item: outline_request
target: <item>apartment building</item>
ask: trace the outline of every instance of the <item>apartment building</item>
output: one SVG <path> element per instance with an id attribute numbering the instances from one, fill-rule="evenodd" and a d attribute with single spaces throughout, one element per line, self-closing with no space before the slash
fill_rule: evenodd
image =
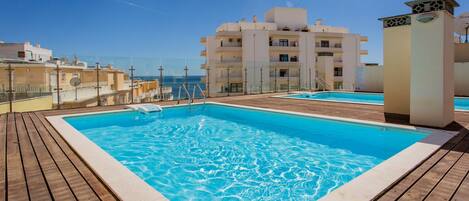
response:
<path id="1" fill-rule="evenodd" d="M 299 8 L 273 8 L 265 14 L 265 22 L 258 22 L 255 16 L 251 23 L 244 20 L 234 23 L 225 23 L 218 27 L 214 36 L 201 37 L 201 43 L 206 47 L 200 54 L 206 58 L 206 62 L 201 67 L 206 70 L 206 79 L 207 89 L 211 96 L 241 93 L 259 93 L 271 91 L 282 91 L 304 89 L 355 90 L 355 69 L 362 65 L 360 56 L 368 54 L 366 50 L 361 50 L 361 43 L 368 41 L 367 37 L 351 33 L 346 28 L 323 25 L 320 19 L 313 25 L 308 24 L 307 10 Z"/>
<path id="2" fill-rule="evenodd" d="M 31 61 L 44 62 L 52 60 L 52 50 L 47 49 L 42 47 L 38 44 L 33 45 L 29 42 L 19 43 L 7 43 L 0 40 L 0 59 L 13 59 L 25 61 Z"/>

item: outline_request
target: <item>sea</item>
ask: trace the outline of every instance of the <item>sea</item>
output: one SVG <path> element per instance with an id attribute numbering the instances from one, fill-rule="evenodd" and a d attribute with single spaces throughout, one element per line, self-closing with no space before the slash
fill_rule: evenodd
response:
<path id="1" fill-rule="evenodd" d="M 171 87 L 172 89 L 172 94 L 174 98 L 174 99 L 178 99 L 179 87 L 185 83 L 185 77 L 183 76 L 163 76 L 163 81 L 162 83 L 164 87 Z M 203 76 L 199 75 L 191 75 L 187 77 L 188 89 L 191 95 L 192 95 L 193 89 L 196 84 L 200 86 L 202 90 L 205 90 L 206 85 L 202 81 Z M 135 79 L 143 80 L 147 81 L 154 80 L 158 80 L 161 82 L 159 76 L 135 76 Z M 204 97 L 203 96 L 200 92 L 200 90 L 196 89 L 195 93 L 195 97 L 200 98 Z M 180 97 L 185 97 L 183 93 Z"/>

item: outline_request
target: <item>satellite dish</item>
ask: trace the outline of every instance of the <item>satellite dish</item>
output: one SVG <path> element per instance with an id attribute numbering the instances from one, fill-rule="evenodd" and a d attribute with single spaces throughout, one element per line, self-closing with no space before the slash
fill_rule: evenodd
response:
<path id="1" fill-rule="evenodd" d="M 70 80 L 70 85 L 74 87 L 76 87 L 80 85 L 81 84 L 81 80 L 77 77 L 75 77 Z"/>
<path id="2" fill-rule="evenodd" d="M 466 12 L 457 17 L 455 23 L 455 32 L 460 35 L 465 35 L 467 27 L 469 27 L 469 12 Z"/>

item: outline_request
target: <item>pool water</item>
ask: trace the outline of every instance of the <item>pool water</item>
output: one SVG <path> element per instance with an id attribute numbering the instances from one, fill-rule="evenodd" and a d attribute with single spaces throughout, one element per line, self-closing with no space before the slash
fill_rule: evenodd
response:
<path id="1" fill-rule="evenodd" d="M 392 128 L 331 120 L 212 104 L 198 105 L 164 108 L 163 112 L 144 115 L 137 112 L 120 112 L 64 118 L 67 122 L 161 193 L 170 200 L 316 200 L 365 172 L 409 146 L 426 137 L 428 133 Z"/>
<path id="2" fill-rule="evenodd" d="M 306 99 L 326 101 L 341 102 L 362 103 L 369 104 L 384 105 L 384 95 L 381 93 L 369 93 L 347 92 L 318 92 L 316 93 L 309 93 L 291 94 L 286 97 L 290 97 L 288 98 Z M 454 101 L 455 103 L 455 110 L 461 110 L 459 111 L 469 110 L 469 98 L 455 97 Z"/>

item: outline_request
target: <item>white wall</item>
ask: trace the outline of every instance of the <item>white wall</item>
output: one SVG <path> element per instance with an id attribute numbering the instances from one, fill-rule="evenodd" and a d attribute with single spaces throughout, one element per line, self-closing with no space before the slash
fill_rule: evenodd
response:
<path id="1" fill-rule="evenodd" d="M 356 73 L 356 90 L 358 91 L 371 92 L 383 92 L 384 67 L 382 66 L 364 66 L 362 67 L 358 67 Z"/>
<path id="2" fill-rule="evenodd" d="M 370 67 L 366 66 L 357 68 L 356 79 L 357 86 L 356 89 L 357 91 L 378 92 L 383 92 L 383 78 L 384 66 L 375 67 L 377 66 L 372 66 Z M 455 96 L 469 96 L 469 62 L 464 63 L 455 63 L 454 69 L 455 87 Z"/>
<path id="3" fill-rule="evenodd" d="M 356 68 L 361 66 L 360 56 L 360 52 L 361 46 L 360 36 L 355 34 L 344 34 L 344 37 L 342 41 L 343 57 L 342 55 L 343 63 L 343 88 L 346 90 L 354 90 L 355 86 Z"/>
<path id="4" fill-rule="evenodd" d="M 456 96 L 469 96 L 469 62 L 465 62 L 467 63 L 455 63 L 455 92 Z"/>
<path id="5" fill-rule="evenodd" d="M 311 33 L 301 32 L 299 35 L 299 52 L 300 72 L 301 88 L 309 89 L 310 87 L 313 88 L 315 87 L 315 83 L 316 71 L 315 65 L 316 61 L 315 55 L 315 34 Z"/>
<path id="6" fill-rule="evenodd" d="M 264 92 L 268 90 L 270 85 L 269 66 L 270 59 L 269 54 L 269 35 L 268 31 L 256 30 L 247 30 L 242 32 L 242 43 L 243 48 L 242 52 L 243 62 L 243 74 L 246 67 L 247 71 L 247 78 L 242 78 L 247 80 L 247 89 L 248 93 L 256 93 L 260 92 L 261 84 L 260 78 L 261 68 L 262 66 L 262 77 L 263 85 L 262 87 Z"/>

